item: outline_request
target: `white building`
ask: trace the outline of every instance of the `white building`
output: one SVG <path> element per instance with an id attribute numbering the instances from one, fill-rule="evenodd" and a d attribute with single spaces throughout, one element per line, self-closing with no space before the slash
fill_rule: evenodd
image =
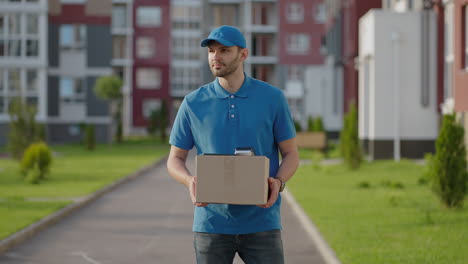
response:
<path id="1" fill-rule="evenodd" d="M 47 62 L 48 14 L 47 12 L 48 4 L 47 0 L 28 1 L 26 0 L 18 0 L 16 1 L 0 1 L 0 136 L 0 145 L 6 143 L 6 138 L 7 124 L 9 120 L 8 111 L 8 106 L 12 98 L 20 96 L 28 103 L 37 106 L 37 120 L 41 123 L 45 123 L 47 118 Z"/>
<path id="2" fill-rule="evenodd" d="M 359 54 L 359 137 L 363 142 L 364 146 L 371 158 L 377 159 L 394 157 L 397 161 L 400 157 L 417 158 L 422 158 L 425 152 L 432 152 L 434 148 L 434 142 L 438 133 L 438 118 L 436 100 L 436 27 L 434 13 L 426 11 L 395 12 L 391 10 L 374 10 L 370 11 L 360 19 Z"/>

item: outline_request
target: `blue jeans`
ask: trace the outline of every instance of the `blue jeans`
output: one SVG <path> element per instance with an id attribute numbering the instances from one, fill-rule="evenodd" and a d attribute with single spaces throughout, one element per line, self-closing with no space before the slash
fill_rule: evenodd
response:
<path id="1" fill-rule="evenodd" d="M 284 259 L 283 248 L 280 229 L 268 231 L 241 235 L 232 235 L 205 233 L 200 233 L 196 232 L 194 236 L 194 244 L 197 264 L 232 264 L 236 251 L 245 264 L 284 264 Z"/>

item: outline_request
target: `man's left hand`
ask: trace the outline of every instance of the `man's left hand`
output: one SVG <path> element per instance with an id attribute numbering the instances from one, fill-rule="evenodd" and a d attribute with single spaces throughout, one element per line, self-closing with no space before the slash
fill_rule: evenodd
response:
<path id="1" fill-rule="evenodd" d="M 269 197 L 267 203 L 262 205 L 256 205 L 263 208 L 268 208 L 272 206 L 276 201 L 279 195 L 280 186 L 281 184 L 279 180 L 271 177 L 268 178 L 269 192 Z"/>

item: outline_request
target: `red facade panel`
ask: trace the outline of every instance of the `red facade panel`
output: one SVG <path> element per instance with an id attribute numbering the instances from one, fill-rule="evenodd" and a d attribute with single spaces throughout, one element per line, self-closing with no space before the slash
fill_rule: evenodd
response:
<path id="1" fill-rule="evenodd" d="M 170 19 L 170 0 L 137 0 L 134 2 L 133 17 L 134 32 L 133 45 L 133 87 L 133 125 L 139 127 L 148 125 L 148 121 L 143 114 L 143 103 L 145 99 L 157 99 L 166 100 L 169 105 L 170 97 L 169 89 L 170 83 L 169 79 L 170 71 L 170 56 L 171 52 L 170 41 L 171 40 L 170 33 L 171 28 Z M 159 87 L 139 87 L 138 77 L 137 73 L 139 69 L 155 70 L 160 73 L 158 78 L 160 85 Z M 150 8 L 156 8 L 159 12 L 159 25 L 142 25 L 141 18 L 138 18 L 139 8 Z M 144 56 L 139 56 L 141 47 L 138 44 L 139 39 L 144 39 L 149 42 L 155 44 L 147 47 L 151 53 Z M 148 19 L 158 19 L 153 16 Z"/>
<path id="2" fill-rule="evenodd" d="M 359 19 L 371 9 L 374 8 L 381 8 L 382 0 L 372 0 L 366 1 L 352 0 L 342 1 L 343 14 L 342 25 L 342 55 L 344 77 L 344 110 L 346 113 L 351 102 L 358 103 L 358 73 L 355 67 L 355 59 L 358 55 L 358 51 L 359 49 L 358 44 L 359 30 L 358 32 Z"/>
<path id="3" fill-rule="evenodd" d="M 279 3 L 280 17 L 279 28 L 279 59 L 281 64 L 324 64 L 324 56 L 320 53 L 321 45 L 321 39 L 324 33 L 324 24 L 318 23 L 315 19 L 315 14 L 317 5 L 322 4 L 324 0 L 281 0 Z M 296 33 L 307 34 L 310 40 L 309 49 L 308 54 L 290 54 L 287 50 L 288 40 L 291 35 Z M 302 4 L 304 14 L 302 23 L 289 23 L 287 18 L 288 12 L 288 5 L 293 2 Z"/>
<path id="4" fill-rule="evenodd" d="M 455 110 L 458 112 L 468 112 L 468 71 L 465 62 L 466 43 L 465 43 L 467 36 L 465 36 L 466 32 L 465 24 L 466 26 L 465 8 L 468 8 L 468 0 L 455 0 L 455 35 L 454 48 L 455 52 L 454 69 L 454 88 Z"/>
<path id="5" fill-rule="evenodd" d="M 60 15 L 49 15 L 49 23 L 54 24 L 98 24 L 111 25 L 111 16 L 88 16 L 85 11 L 85 5 L 81 4 L 62 4 L 61 11 Z"/>

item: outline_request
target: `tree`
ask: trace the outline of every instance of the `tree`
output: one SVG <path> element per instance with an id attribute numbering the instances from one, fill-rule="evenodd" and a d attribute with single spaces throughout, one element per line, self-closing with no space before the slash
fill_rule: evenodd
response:
<path id="1" fill-rule="evenodd" d="M 346 163 L 350 169 L 358 169 L 362 161 L 362 153 L 359 142 L 358 133 L 358 116 L 356 107 L 354 103 L 350 104 L 349 112 L 345 115 L 344 122 L 344 127 L 340 134 L 340 139 L 341 149 L 342 155 Z"/>
<path id="2" fill-rule="evenodd" d="M 168 112 L 166 100 L 163 99 L 160 108 L 158 109 L 153 110 L 150 115 L 149 122 L 147 129 L 148 133 L 155 136 L 158 131 L 161 139 L 164 143 L 166 141 L 167 137 L 166 131 L 168 123 Z"/>
<path id="3" fill-rule="evenodd" d="M 429 172 L 432 189 L 444 205 L 450 208 L 461 207 L 467 190 L 468 177 L 466 155 L 466 148 L 464 144 L 464 129 L 457 121 L 454 113 L 444 114 L 441 131 L 436 141 L 436 152 L 430 164 L 431 171 Z"/>
<path id="4" fill-rule="evenodd" d="M 320 132 L 324 132 L 324 128 L 323 121 L 321 117 L 317 117 L 314 121 L 313 126 L 313 131 Z"/>
<path id="5" fill-rule="evenodd" d="M 122 131 L 122 91 L 121 93 L 122 82 L 120 78 L 116 76 L 112 75 L 113 76 L 103 76 L 98 79 L 94 87 L 94 92 L 96 96 L 102 99 L 110 101 L 111 116 L 112 116 L 115 129 L 111 129 L 115 131 L 114 139 L 119 143 L 122 142 L 123 138 Z"/>
<path id="6" fill-rule="evenodd" d="M 37 111 L 35 107 L 25 103 L 21 97 L 16 97 L 9 103 L 9 114 L 10 120 L 9 124 L 8 145 L 7 147 L 12 157 L 19 160 L 23 157 L 24 151 L 33 143 L 39 141 L 41 137 L 44 134 L 42 126 L 37 123 L 35 118 Z"/>
<path id="7" fill-rule="evenodd" d="M 307 125 L 307 131 L 309 132 L 313 132 L 314 130 L 314 120 L 312 116 L 308 116 Z"/>

